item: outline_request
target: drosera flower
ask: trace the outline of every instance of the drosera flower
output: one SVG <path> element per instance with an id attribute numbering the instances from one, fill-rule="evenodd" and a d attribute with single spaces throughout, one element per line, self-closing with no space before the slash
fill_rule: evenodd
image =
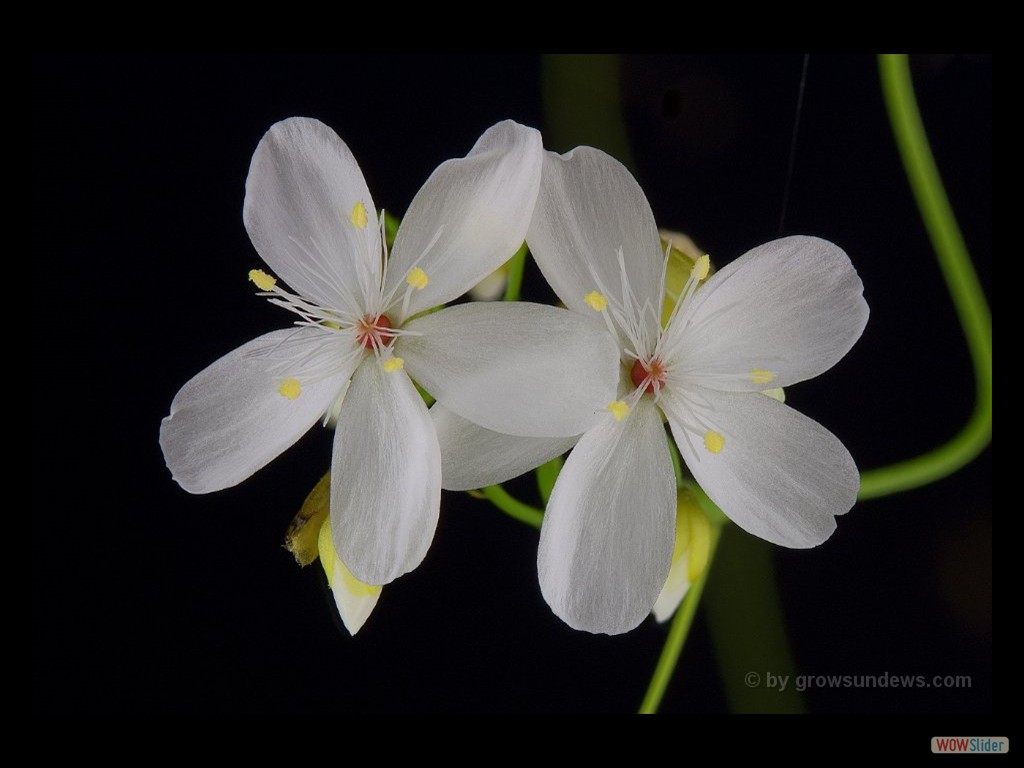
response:
<path id="1" fill-rule="evenodd" d="M 826 540 L 836 527 L 835 517 L 851 509 L 860 483 L 856 465 L 839 440 L 815 422 L 763 393 L 818 375 L 837 363 L 861 335 L 868 315 L 861 282 L 844 251 L 831 243 L 814 237 L 787 237 L 757 247 L 712 275 L 707 255 L 695 261 L 678 301 L 662 324 L 666 263 L 649 203 L 635 180 L 621 164 L 599 150 L 583 147 L 562 156 L 546 152 L 540 193 L 527 240 L 540 269 L 565 306 L 604 325 L 620 351 L 619 392 L 597 424 L 582 435 L 566 461 L 550 496 L 541 530 L 538 565 L 542 593 L 555 613 L 575 629 L 614 634 L 635 628 L 651 610 L 666 581 L 672 559 L 677 494 L 663 414 L 689 471 L 707 494 L 740 527 L 771 542 L 790 547 L 812 547 Z M 480 455 L 510 454 L 509 467 L 527 468 L 556 454 L 556 441 L 481 434 L 454 415 L 438 420 L 440 434 L 459 434 L 467 445 L 490 443 Z M 469 484 L 476 474 L 495 476 L 446 438 L 445 467 L 461 466 L 445 479 Z"/>
<path id="2" fill-rule="evenodd" d="M 304 567 L 318 560 L 323 568 L 340 617 L 349 634 L 354 636 L 363 626 L 379 600 L 383 587 L 364 583 L 355 578 L 336 554 L 331 533 L 329 517 L 330 499 L 330 473 L 326 473 L 306 497 L 299 511 L 293 519 L 286 534 L 285 548 L 292 553 L 300 566 Z"/>
<path id="3" fill-rule="evenodd" d="M 467 156 L 438 166 L 411 203 L 389 254 L 382 234 L 383 226 L 356 161 L 344 142 L 328 126 L 309 118 L 292 118 L 273 125 L 258 145 L 247 176 L 244 221 L 253 244 L 273 274 L 254 269 L 249 275 L 263 296 L 297 316 L 294 326 L 258 337 L 201 371 L 178 392 L 161 427 L 160 442 L 173 477 L 189 492 L 206 493 L 236 485 L 284 451 L 316 422 L 337 412 L 331 468 L 330 517 L 334 548 L 351 573 L 366 584 L 383 585 L 416 567 L 424 558 L 436 528 L 440 499 L 441 461 L 437 433 L 410 375 L 456 413 L 503 431 L 551 435 L 576 433 L 593 421 L 595 407 L 609 389 L 601 380 L 615 365 L 615 350 L 573 313 L 533 304 L 459 305 L 424 315 L 425 311 L 455 299 L 509 258 L 524 240 L 540 181 L 542 150 L 538 132 L 507 120 L 485 131 Z M 541 407 L 556 385 L 577 374 L 590 384 L 557 409 Z M 491 418 L 495 400 L 505 403 L 516 418 Z"/>

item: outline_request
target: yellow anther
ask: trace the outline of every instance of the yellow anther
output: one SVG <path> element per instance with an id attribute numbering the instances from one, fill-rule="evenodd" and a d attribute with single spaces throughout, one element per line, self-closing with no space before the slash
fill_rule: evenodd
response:
<path id="1" fill-rule="evenodd" d="M 350 217 L 351 224 L 358 229 L 363 229 L 367 226 L 368 218 L 366 208 L 362 202 L 358 202 L 354 205 Z"/>
<path id="2" fill-rule="evenodd" d="M 613 415 L 617 421 L 621 421 L 630 411 L 628 404 L 620 400 L 615 400 L 608 404 L 607 408 Z"/>
<path id="3" fill-rule="evenodd" d="M 393 356 L 389 358 L 382 364 L 385 371 L 391 373 L 404 369 L 404 361 L 402 358 Z"/>
<path id="4" fill-rule="evenodd" d="M 423 290 L 429 283 L 429 278 L 425 271 L 418 267 L 414 267 L 409 272 L 406 278 L 407 284 L 417 290 Z"/>
<path id="5" fill-rule="evenodd" d="M 771 383 L 774 380 L 775 376 L 771 371 L 755 368 L 750 370 L 749 374 L 752 382 L 759 385 Z"/>
<path id="6" fill-rule="evenodd" d="M 704 441 L 706 449 L 713 454 L 717 454 L 721 452 L 725 445 L 725 437 L 721 434 L 713 430 L 705 431 L 704 437 Z"/>
<path id="7" fill-rule="evenodd" d="M 710 269 L 710 258 L 708 254 L 705 254 L 698 258 L 691 269 L 691 276 L 699 281 L 703 280 L 708 276 Z"/>
<path id="8" fill-rule="evenodd" d="M 606 310 L 607 304 L 607 298 L 596 290 L 587 294 L 584 298 L 585 303 L 595 311 L 602 312 Z"/>
<path id="9" fill-rule="evenodd" d="M 276 278 L 259 269 L 251 269 L 248 274 L 248 279 L 254 283 L 261 291 L 271 291 L 277 283 Z"/>
<path id="10" fill-rule="evenodd" d="M 295 400 L 300 396 L 302 388 L 300 382 L 294 378 L 288 378 L 281 382 L 278 388 L 279 394 L 290 400 Z"/>

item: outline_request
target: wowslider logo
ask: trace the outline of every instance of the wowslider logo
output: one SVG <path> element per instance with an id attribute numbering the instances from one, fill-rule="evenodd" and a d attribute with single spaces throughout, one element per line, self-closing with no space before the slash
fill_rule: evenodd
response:
<path id="1" fill-rule="evenodd" d="M 932 737 L 931 742 L 931 753 L 959 753 L 990 754 L 1005 753 L 1009 751 L 1008 737 Z"/>

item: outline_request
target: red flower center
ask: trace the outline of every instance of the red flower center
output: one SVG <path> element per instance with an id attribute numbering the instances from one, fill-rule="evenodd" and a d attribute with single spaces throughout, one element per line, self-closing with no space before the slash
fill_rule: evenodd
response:
<path id="1" fill-rule="evenodd" d="M 364 316 L 356 324 L 357 340 L 360 345 L 367 349 L 380 349 L 387 345 L 396 334 L 390 333 L 389 329 L 393 327 L 389 318 L 382 314 L 375 318 L 369 315 Z"/>
<path id="2" fill-rule="evenodd" d="M 645 393 L 655 393 L 664 386 L 667 372 L 661 360 L 655 358 L 648 362 L 637 359 L 631 369 L 630 374 L 631 380 L 636 387 L 642 387 L 646 381 Z"/>

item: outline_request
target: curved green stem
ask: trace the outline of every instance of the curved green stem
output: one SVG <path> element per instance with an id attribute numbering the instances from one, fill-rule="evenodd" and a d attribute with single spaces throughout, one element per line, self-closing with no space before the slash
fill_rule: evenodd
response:
<path id="1" fill-rule="evenodd" d="M 493 485 L 481 489 L 482 493 L 493 504 L 511 517 L 539 529 L 543 519 L 543 512 L 537 508 L 520 501 L 507 493 L 501 485 Z"/>
<path id="2" fill-rule="evenodd" d="M 657 712 L 673 673 L 695 616 L 714 557 L 721 533 L 721 528 L 712 524 L 709 544 L 708 563 L 700 577 L 691 586 L 673 618 L 667 638 L 643 700 L 639 709 L 639 714 L 653 714 Z"/>
<path id="3" fill-rule="evenodd" d="M 973 364 L 976 383 L 976 397 L 974 411 L 964 428 L 947 443 L 921 456 L 862 473 L 860 499 L 874 498 L 922 486 L 953 473 L 974 459 L 990 443 L 992 418 L 992 356 L 991 317 L 987 303 L 946 195 L 926 137 L 914 94 L 907 57 L 904 53 L 879 56 L 881 82 L 894 135 L 911 186 L 966 338 Z"/>

